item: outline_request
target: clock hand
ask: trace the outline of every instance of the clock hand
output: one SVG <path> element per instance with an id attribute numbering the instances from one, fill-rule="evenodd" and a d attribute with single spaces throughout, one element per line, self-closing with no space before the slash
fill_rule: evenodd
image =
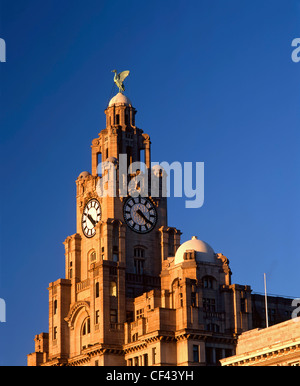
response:
<path id="1" fill-rule="evenodd" d="M 142 217 L 145 221 L 146 222 L 152 225 L 151 221 L 148 219 L 140 209 L 139 209 L 135 212 L 138 214 Z"/>
<path id="2" fill-rule="evenodd" d="M 96 221 L 94 220 L 90 214 L 87 215 L 89 216 L 87 216 L 89 220 L 90 220 L 94 227 L 96 225 Z"/>

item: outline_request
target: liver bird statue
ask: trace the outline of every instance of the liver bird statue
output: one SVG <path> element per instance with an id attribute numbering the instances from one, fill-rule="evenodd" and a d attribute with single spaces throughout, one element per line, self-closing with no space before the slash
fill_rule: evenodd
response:
<path id="1" fill-rule="evenodd" d="M 125 91 L 125 87 L 123 83 L 126 77 L 129 75 L 130 71 L 123 71 L 118 74 L 117 75 L 117 70 L 113 70 L 111 71 L 115 73 L 114 77 L 114 81 L 119 89 L 119 92 L 122 93 Z"/>

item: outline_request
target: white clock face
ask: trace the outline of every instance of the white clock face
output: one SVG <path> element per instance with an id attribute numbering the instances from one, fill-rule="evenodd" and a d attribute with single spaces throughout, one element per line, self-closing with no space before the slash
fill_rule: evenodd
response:
<path id="1" fill-rule="evenodd" d="M 96 232 L 95 228 L 96 224 L 100 221 L 101 217 L 101 207 L 99 202 L 95 199 L 91 199 L 86 205 L 83 212 L 82 219 L 82 229 L 85 236 L 90 238 L 94 236 Z"/>
<path id="2" fill-rule="evenodd" d="M 154 205 L 150 199 L 138 196 L 130 198 L 125 202 L 123 210 L 124 218 L 127 225 L 134 231 L 138 233 L 145 233 L 149 232 L 154 229 L 157 219 L 157 213 Z"/>

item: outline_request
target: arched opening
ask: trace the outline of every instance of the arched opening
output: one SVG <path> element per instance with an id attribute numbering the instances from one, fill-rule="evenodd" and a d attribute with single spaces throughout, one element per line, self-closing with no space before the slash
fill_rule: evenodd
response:
<path id="1" fill-rule="evenodd" d="M 81 330 L 81 350 L 87 348 L 90 342 L 90 319 L 88 316 L 83 322 Z"/>

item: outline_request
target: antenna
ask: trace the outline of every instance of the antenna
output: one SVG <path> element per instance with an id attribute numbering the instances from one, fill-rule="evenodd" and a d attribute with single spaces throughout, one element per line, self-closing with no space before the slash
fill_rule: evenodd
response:
<path id="1" fill-rule="evenodd" d="M 266 281 L 266 275 L 264 272 L 264 279 L 265 295 L 265 305 L 266 321 L 266 326 L 268 329 L 268 312 L 267 297 Z"/>

